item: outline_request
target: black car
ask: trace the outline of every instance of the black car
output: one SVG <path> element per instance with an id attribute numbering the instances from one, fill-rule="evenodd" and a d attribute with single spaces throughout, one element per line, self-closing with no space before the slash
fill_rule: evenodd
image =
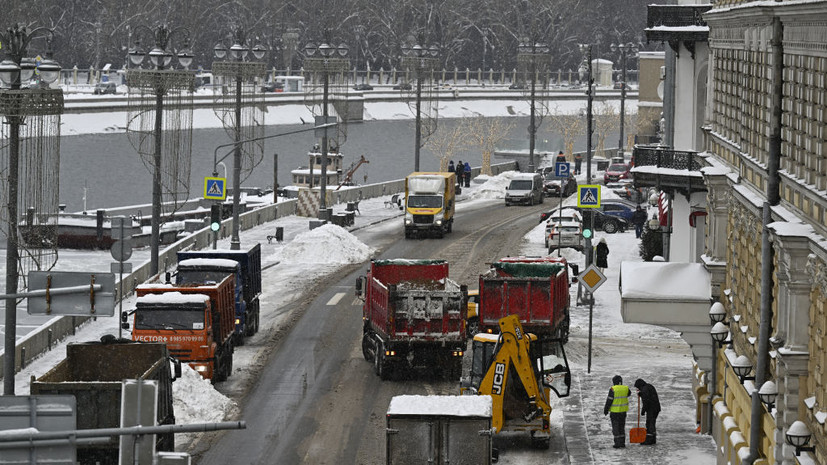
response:
<path id="1" fill-rule="evenodd" d="M 599 210 L 590 208 L 580 208 L 579 210 L 582 215 L 584 229 L 590 227 L 592 215 L 594 216 L 594 230 L 602 230 L 607 233 L 612 234 L 618 232 L 625 232 L 629 227 L 629 223 L 626 219 L 605 214 Z"/>
<path id="2" fill-rule="evenodd" d="M 373 86 L 367 83 L 360 83 L 362 84 L 357 84 L 354 86 L 354 90 L 360 91 L 373 90 Z"/>
<path id="3" fill-rule="evenodd" d="M 562 197 L 568 197 L 577 191 L 578 185 L 576 180 L 572 174 L 566 179 L 559 179 L 552 173 L 545 175 L 544 187 L 543 185 L 544 194 L 548 197 L 557 197 L 561 196 L 561 184 L 562 186 Z"/>
<path id="4" fill-rule="evenodd" d="M 394 90 L 412 90 L 412 86 L 410 83 L 406 82 L 405 83 L 401 83 L 394 86 L 393 87 Z"/>
<path id="5" fill-rule="evenodd" d="M 269 81 L 264 84 L 261 88 L 261 92 L 283 92 L 284 86 L 285 85 L 281 82 Z"/>
<path id="6" fill-rule="evenodd" d="M 109 81 L 107 82 L 99 82 L 95 87 L 93 91 L 94 94 L 117 94 L 117 85 L 113 82 Z"/>

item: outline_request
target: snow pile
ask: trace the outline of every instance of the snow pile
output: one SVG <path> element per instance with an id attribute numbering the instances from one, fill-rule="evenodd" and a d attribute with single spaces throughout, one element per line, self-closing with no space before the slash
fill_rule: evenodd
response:
<path id="1" fill-rule="evenodd" d="M 480 186 L 468 195 L 468 199 L 504 199 L 505 195 L 505 189 L 509 184 L 514 175 L 519 173 L 516 171 L 506 171 L 496 176 L 490 177 L 486 176 L 487 180 Z M 483 177 L 482 175 L 475 178 L 475 183 Z"/>
<path id="2" fill-rule="evenodd" d="M 205 379 L 187 364 L 182 362 L 182 376 L 173 382 L 173 405 L 175 416 L 175 424 L 182 425 L 200 423 L 210 423 L 227 421 L 238 415 L 238 407 L 236 403 L 216 390 L 210 381 Z M 194 435 L 187 434 L 176 434 L 176 445 L 188 443 L 196 433 L 190 433 Z"/>
<path id="3" fill-rule="evenodd" d="M 298 235 L 284 247 L 275 251 L 273 258 L 281 263 L 294 264 L 320 263 L 327 264 L 343 264 L 360 263 L 370 259 L 375 250 L 361 242 L 353 235 L 339 226 L 331 224 L 327 224 Z"/>

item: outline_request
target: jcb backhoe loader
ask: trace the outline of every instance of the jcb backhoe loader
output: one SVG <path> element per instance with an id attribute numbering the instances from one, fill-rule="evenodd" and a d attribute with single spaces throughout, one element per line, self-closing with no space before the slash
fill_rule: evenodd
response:
<path id="1" fill-rule="evenodd" d="M 493 403 L 492 425 L 497 433 L 504 431 L 528 431 L 531 435 L 534 447 L 548 448 L 550 441 L 550 391 L 554 390 L 558 397 L 568 397 L 571 381 L 571 374 L 562 343 L 559 339 L 538 339 L 534 334 L 524 333 L 517 315 L 509 315 L 499 320 L 500 331 L 498 335 L 482 333 L 475 335 L 472 344 L 472 363 L 470 376 L 461 380 L 461 394 L 491 395 Z"/>

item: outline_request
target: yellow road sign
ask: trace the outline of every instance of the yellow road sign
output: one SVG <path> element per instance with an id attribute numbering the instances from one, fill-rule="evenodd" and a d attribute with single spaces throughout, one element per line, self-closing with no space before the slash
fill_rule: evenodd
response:
<path id="1" fill-rule="evenodd" d="M 588 291 L 592 293 L 604 283 L 607 279 L 605 275 L 593 264 L 590 264 L 583 272 L 578 275 L 578 279 Z"/>

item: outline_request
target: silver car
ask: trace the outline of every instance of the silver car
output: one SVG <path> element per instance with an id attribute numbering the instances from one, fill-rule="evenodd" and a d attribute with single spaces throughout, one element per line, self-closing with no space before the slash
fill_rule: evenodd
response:
<path id="1" fill-rule="evenodd" d="M 581 252 L 584 250 L 582 230 L 582 224 L 579 222 L 569 222 L 565 223 L 557 223 L 553 224 L 549 233 L 546 237 L 546 244 L 550 255 L 555 249 L 569 247 Z"/>

